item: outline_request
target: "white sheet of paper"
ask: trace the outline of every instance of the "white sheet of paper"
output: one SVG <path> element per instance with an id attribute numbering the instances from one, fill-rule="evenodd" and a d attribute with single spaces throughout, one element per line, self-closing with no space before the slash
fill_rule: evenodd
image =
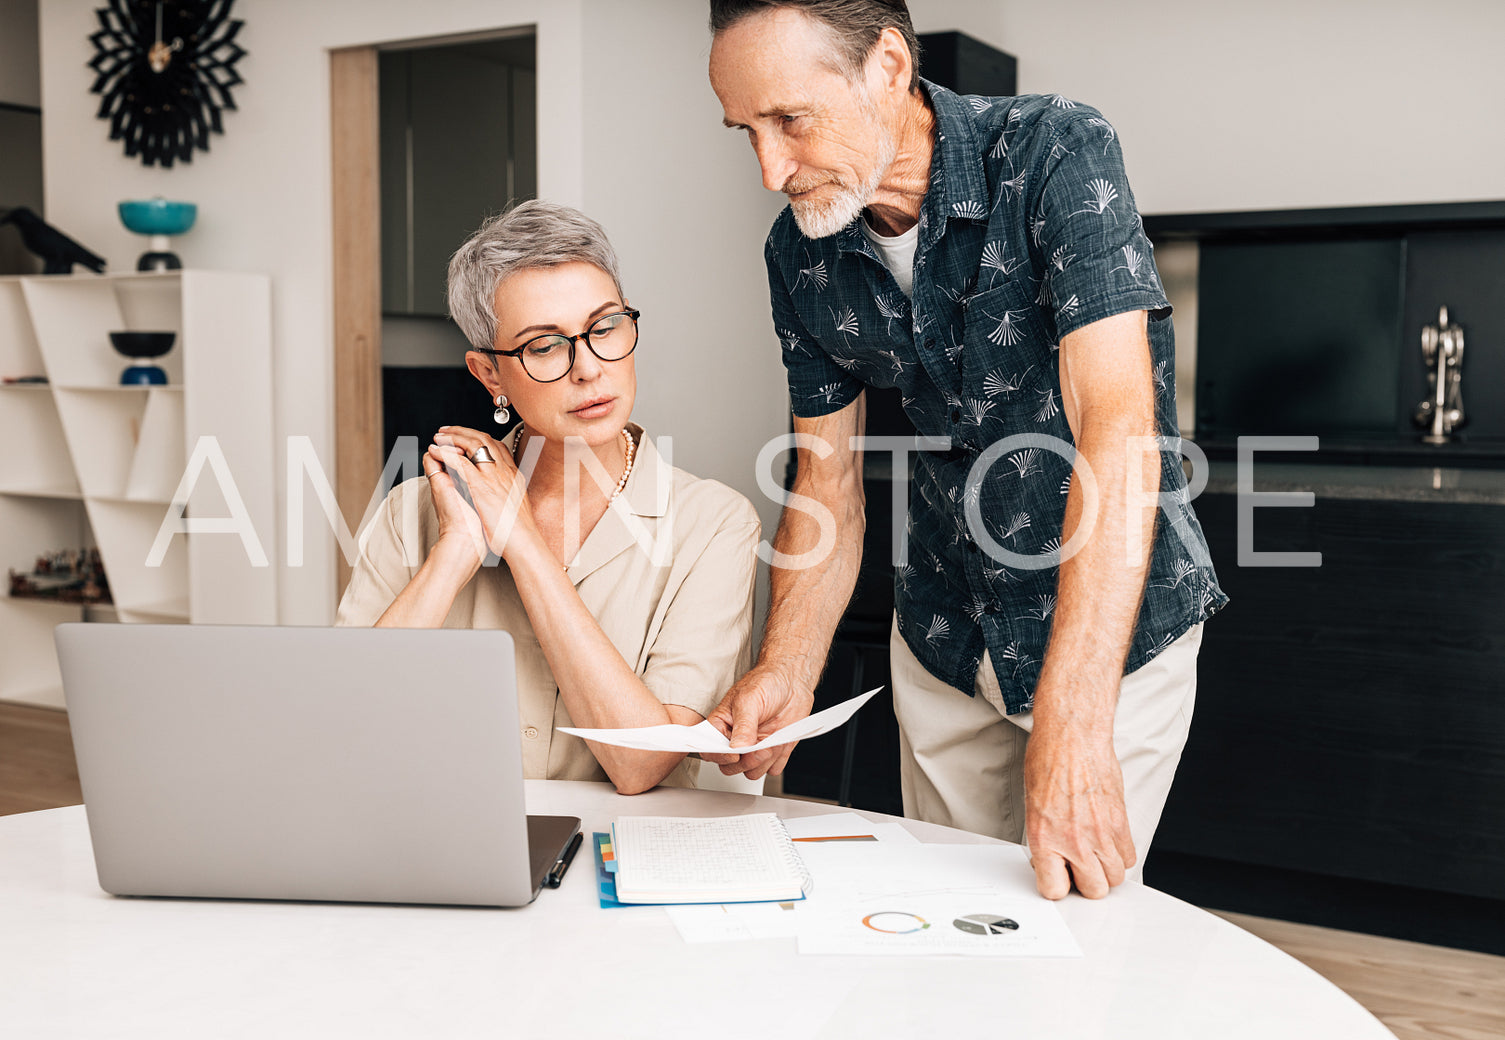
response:
<path id="1" fill-rule="evenodd" d="M 664 908 L 687 943 L 796 937 L 801 954 L 1002 957 L 1081 957 L 1081 952 L 1055 905 L 1038 894 L 1026 852 L 1017 846 L 909 844 L 879 840 L 872 842 L 809 842 L 798 846 L 816 884 L 808 899 L 790 904 L 775 903 L 674 906 Z"/>
<path id="2" fill-rule="evenodd" d="M 798 934 L 797 921 L 801 903 L 739 903 L 735 904 L 703 904 L 666 906 L 665 910 L 684 941 L 692 944 L 774 938 L 793 938 Z"/>
<path id="3" fill-rule="evenodd" d="M 955 956 L 974 957 L 1081 957 L 1081 952 L 1056 909 L 1046 901 L 1012 899 L 994 887 L 946 892 L 894 893 L 869 899 L 828 902 L 810 908 L 796 916 L 799 953 L 815 955 Z"/>
<path id="4" fill-rule="evenodd" d="M 1080 950 L 1055 905 L 1038 894 L 1025 849 L 1007 845 L 901 845 L 874 843 L 833 842 L 804 845 L 800 850 L 816 882 L 813 897 L 794 915 L 801 954 L 1027 957 L 1080 957 Z"/>
<path id="5" fill-rule="evenodd" d="M 842 725 L 864 704 L 879 691 L 880 687 L 791 724 L 750 746 L 732 748 L 728 738 L 707 720 L 693 726 L 668 724 L 650 727 L 611 729 L 560 727 L 559 731 L 609 745 L 641 750 L 693 753 L 744 753 L 785 744 L 823 734 Z"/>

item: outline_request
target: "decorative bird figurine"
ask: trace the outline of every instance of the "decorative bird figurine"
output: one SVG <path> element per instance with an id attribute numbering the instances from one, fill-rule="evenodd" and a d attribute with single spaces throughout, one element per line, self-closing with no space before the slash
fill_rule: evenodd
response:
<path id="1" fill-rule="evenodd" d="M 44 274 L 70 274 L 74 264 L 80 264 L 97 273 L 103 273 L 106 261 L 57 229 L 48 224 L 27 207 L 14 207 L 0 217 L 0 226 L 9 223 L 16 225 L 26 249 L 44 260 Z"/>

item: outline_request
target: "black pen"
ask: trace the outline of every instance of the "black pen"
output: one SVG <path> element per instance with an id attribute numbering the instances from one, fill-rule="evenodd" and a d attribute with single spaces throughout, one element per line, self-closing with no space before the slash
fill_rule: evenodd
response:
<path id="1" fill-rule="evenodd" d="M 544 883 L 547 887 L 554 888 L 559 887 L 566 872 L 583 842 L 583 832 L 577 831 L 574 835 L 544 879 Z"/>

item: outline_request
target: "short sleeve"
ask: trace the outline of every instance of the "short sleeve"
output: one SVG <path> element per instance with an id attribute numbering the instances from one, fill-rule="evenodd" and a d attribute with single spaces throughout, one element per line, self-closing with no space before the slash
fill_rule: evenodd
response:
<path id="1" fill-rule="evenodd" d="M 420 477 L 395 487 L 384 500 L 365 535 L 360 555 L 338 608 L 335 625 L 350 627 L 373 626 L 412 578 L 423 556 L 416 546 L 409 550 L 408 541 L 415 541 L 418 528 L 416 508 L 428 493 L 427 479 Z M 410 566 L 407 559 L 412 553 L 418 556 L 418 562 Z M 410 536 L 405 540 L 402 532 L 405 527 Z"/>
<path id="2" fill-rule="evenodd" d="M 860 395 L 864 388 L 861 382 L 837 365 L 823 350 L 798 313 L 788 284 L 780 266 L 773 239 L 779 230 L 777 224 L 765 247 L 773 322 L 780 341 L 794 416 L 809 418 L 833 413 L 848 405 Z"/>
<path id="3" fill-rule="evenodd" d="M 1134 310 L 1163 311 L 1169 308 L 1153 259 L 1153 249 L 1146 235 L 1130 189 L 1116 130 L 1091 107 L 1077 106 L 1051 115 L 1054 138 L 1044 164 L 1044 176 L 1036 180 L 1032 215 L 1035 237 L 1045 265 L 1046 279 L 1040 302 L 1054 318 L 1058 338 L 1099 319 Z"/>
<path id="4" fill-rule="evenodd" d="M 759 520 L 744 498 L 738 511 L 727 517 L 690 566 L 675 592 L 648 652 L 642 681 L 661 702 L 685 706 L 707 717 L 728 688 L 750 667 L 757 545 L 761 535 Z"/>

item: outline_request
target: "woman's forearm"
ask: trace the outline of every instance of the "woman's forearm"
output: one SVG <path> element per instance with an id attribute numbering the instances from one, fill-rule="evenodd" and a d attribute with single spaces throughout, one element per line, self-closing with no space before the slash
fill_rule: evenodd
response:
<path id="1" fill-rule="evenodd" d="M 433 548 L 418 571 L 375 623 L 375 627 L 418 628 L 436 628 L 442 626 L 458 593 L 473 577 L 479 566 L 474 553 L 446 550 L 441 542 Z"/>
<path id="2" fill-rule="evenodd" d="M 667 706 L 658 700 L 626 662 L 583 603 L 570 578 L 539 538 L 513 538 L 504 555 L 539 643 L 543 649 L 572 722 L 581 728 L 633 728 L 665 724 L 698 722 L 701 716 L 686 707 Z M 664 779 L 685 758 L 683 754 L 640 751 L 589 742 L 592 751 L 621 794 L 646 791 Z"/>

